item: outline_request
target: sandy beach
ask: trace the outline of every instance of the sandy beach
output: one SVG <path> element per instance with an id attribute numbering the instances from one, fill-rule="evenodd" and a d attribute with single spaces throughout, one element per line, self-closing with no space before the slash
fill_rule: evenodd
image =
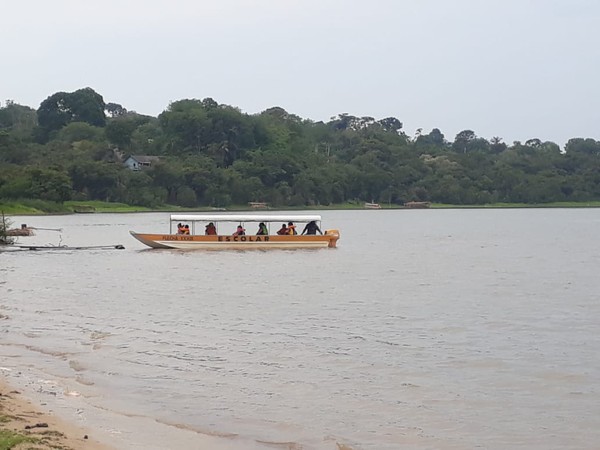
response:
<path id="1" fill-rule="evenodd" d="M 0 378 L 0 430 L 12 432 L 35 439 L 35 445 L 30 442 L 13 448 L 34 448 L 38 450 L 47 450 L 59 448 L 66 450 L 77 450 L 81 449 L 94 450 L 109 450 L 114 449 L 101 443 L 94 439 L 93 431 L 75 426 L 62 420 L 51 413 L 42 411 L 32 401 L 25 397 L 21 391 L 7 384 L 5 378 Z"/>

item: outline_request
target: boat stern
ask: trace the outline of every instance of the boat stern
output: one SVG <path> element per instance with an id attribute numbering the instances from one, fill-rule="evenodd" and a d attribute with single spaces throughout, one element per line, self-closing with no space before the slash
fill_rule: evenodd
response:
<path id="1" fill-rule="evenodd" d="M 331 248 L 336 248 L 338 239 L 340 238 L 340 235 L 339 230 L 335 229 L 328 229 L 330 230 L 325 230 L 325 231 L 324 235 L 329 237 L 329 242 L 328 247 Z"/>

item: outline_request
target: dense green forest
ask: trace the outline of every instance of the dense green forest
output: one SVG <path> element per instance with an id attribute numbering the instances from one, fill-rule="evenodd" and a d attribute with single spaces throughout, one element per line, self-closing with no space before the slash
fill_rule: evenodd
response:
<path id="1" fill-rule="evenodd" d="M 506 144 L 498 136 L 486 141 L 469 129 L 458 133 L 451 142 L 438 129 L 408 137 L 402 130 L 402 122 L 394 117 L 379 119 L 341 114 L 326 123 L 303 119 L 277 106 L 253 115 L 243 113 L 236 107 L 217 103 L 212 98 L 173 101 L 157 118 L 139 114 L 115 103 L 106 103 L 101 95 L 89 87 L 72 92 L 57 92 L 43 101 L 37 110 L 9 101 L 0 107 L 0 201 L 42 200 L 55 202 L 100 200 L 152 207 L 168 204 L 190 207 L 245 205 L 249 202 L 266 202 L 275 207 L 322 206 L 347 203 L 377 202 L 386 205 L 400 205 L 411 200 L 461 205 L 477 205 L 502 202 L 519 203 L 542 203 L 564 201 L 600 201 L 600 140 L 573 138 L 561 149 L 556 143 L 536 139 Z M 152 165 L 139 170 L 131 170 L 123 164 L 129 155 L 160 156 Z"/>

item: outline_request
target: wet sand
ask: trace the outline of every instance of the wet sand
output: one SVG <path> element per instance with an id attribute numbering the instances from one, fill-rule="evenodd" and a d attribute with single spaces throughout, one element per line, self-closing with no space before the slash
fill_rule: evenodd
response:
<path id="1" fill-rule="evenodd" d="M 29 444 L 22 444 L 14 449 L 33 448 L 37 450 L 53 450 L 58 448 L 65 450 L 161 450 L 167 448 L 182 448 L 198 450 L 298 450 L 298 444 L 291 442 L 261 442 L 256 440 L 243 438 L 234 434 L 230 435 L 213 434 L 190 429 L 177 423 L 165 423 L 149 417 L 123 414 L 117 414 L 113 411 L 101 410 L 83 402 L 79 394 L 73 391 L 65 391 L 62 397 L 56 394 L 63 388 L 43 380 L 32 381 L 34 377 L 24 367 L 22 371 L 2 367 L 0 371 L 0 430 L 7 430 L 41 440 L 33 447 Z M 337 449 L 346 450 L 347 447 L 337 445 Z"/>
<path id="2" fill-rule="evenodd" d="M 4 378 L 0 378 L 0 429 L 11 431 L 40 440 L 35 445 L 36 450 L 47 450 L 59 448 L 67 450 L 77 450 L 81 449 L 94 450 L 114 450 L 114 448 L 105 445 L 94 439 L 93 431 L 65 422 L 50 412 L 43 412 L 19 390 L 9 386 Z M 33 444 L 27 444 L 28 449 Z"/>

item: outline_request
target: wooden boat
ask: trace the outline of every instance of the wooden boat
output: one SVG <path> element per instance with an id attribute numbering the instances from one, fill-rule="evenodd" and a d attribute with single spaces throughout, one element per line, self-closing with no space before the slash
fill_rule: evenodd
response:
<path id="1" fill-rule="evenodd" d="M 132 236 L 147 246 L 154 248 L 189 249 L 205 249 L 209 250 L 228 249 L 287 249 L 310 248 L 335 248 L 340 235 L 337 229 L 323 230 L 323 234 L 301 235 L 304 225 L 314 221 L 321 228 L 321 215 L 234 215 L 224 214 L 220 215 L 202 214 L 175 214 L 170 216 L 169 232 L 161 234 L 157 233 L 138 233 L 130 231 Z M 257 235 L 255 229 L 246 229 L 244 235 L 235 234 L 237 227 L 246 228 L 255 224 L 258 230 L 259 223 L 264 223 L 268 231 L 267 235 Z M 276 234 L 282 224 L 287 225 L 291 221 L 297 228 L 298 235 L 282 235 Z M 189 226 L 189 234 L 180 234 L 177 230 L 177 224 L 184 224 Z M 216 228 L 216 235 L 206 235 L 205 231 L 211 222 Z"/>
<path id="2" fill-rule="evenodd" d="M 102 250 L 116 249 L 121 250 L 126 248 L 121 244 L 114 245 L 87 246 L 77 246 L 57 245 L 59 246 L 47 245 L 38 246 L 32 245 L 11 245 L 10 248 L 29 250 L 35 251 L 42 250 Z"/>
<path id="3" fill-rule="evenodd" d="M 33 229 L 24 224 L 20 228 L 10 229 L 6 230 L 6 236 L 19 237 L 25 237 L 31 236 L 35 235 Z"/>
<path id="4" fill-rule="evenodd" d="M 415 209 L 426 209 L 430 207 L 431 203 L 432 202 L 423 202 L 412 201 L 404 203 L 404 208 Z"/>
<path id="5" fill-rule="evenodd" d="M 73 212 L 81 214 L 93 213 L 97 212 L 94 206 L 86 205 L 76 205 L 74 206 L 73 207 Z"/>

